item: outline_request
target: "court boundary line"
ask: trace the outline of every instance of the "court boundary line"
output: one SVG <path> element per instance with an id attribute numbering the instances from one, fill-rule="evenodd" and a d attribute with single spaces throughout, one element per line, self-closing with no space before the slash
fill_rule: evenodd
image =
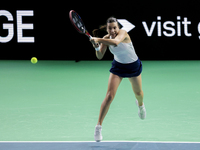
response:
<path id="1" fill-rule="evenodd" d="M 190 144 L 200 144 L 200 142 L 190 142 L 174 141 L 103 141 L 99 142 L 93 141 L 0 141 L 0 145 L 2 143 L 110 143 L 108 142 L 115 143 L 124 143 L 122 142 L 126 143 L 124 142 L 131 143 L 175 143 L 180 144 L 178 143 L 183 144 L 183 143 Z"/>

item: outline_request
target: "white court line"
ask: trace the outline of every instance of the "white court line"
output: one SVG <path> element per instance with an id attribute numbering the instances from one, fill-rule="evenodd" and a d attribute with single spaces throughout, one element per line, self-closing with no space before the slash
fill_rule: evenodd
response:
<path id="1" fill-rule="evenodd" d="M 90 141 L 0 141 L 0 143 L 110 143 L 108 142 L 115 143 L 121 143 L 125 142 L 130 143 L 185 143 L 190 144 L 190 143 L 194 144 L 192 143 L 200 144 L 200 142 L 184 142 L 176 141 L 178 142 L 174 141 L 104 141 L 100 142 Z"/>

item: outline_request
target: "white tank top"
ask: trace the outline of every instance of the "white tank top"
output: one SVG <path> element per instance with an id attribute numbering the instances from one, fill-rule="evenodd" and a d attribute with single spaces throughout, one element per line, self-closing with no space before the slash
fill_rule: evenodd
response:
<path id="1" fill-rule="evenodd" d="M 118 62 L 123 64 L 132 63 L 138 60 L 138 57 L 133 46 L 132 42 L 128 43 L 121 43 L 123 42 L 120 43 L 116 46 L 112 45 L 109 45 L 109 48 L 111 52 L 114 56 L 114 59 Z"/>

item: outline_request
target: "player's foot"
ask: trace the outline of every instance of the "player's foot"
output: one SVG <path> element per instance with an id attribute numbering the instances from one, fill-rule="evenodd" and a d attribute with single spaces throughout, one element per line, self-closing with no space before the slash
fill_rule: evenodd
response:
<path id="1" fill-rule="evenodd" d="M 138 114 L 141 119 L 145 119 L 146 117 L 146 110 L 144 104 L 144 102 L 142 106 L 139 106 L 138 101 L 137 99 L 136 101 L 136 105 L 139 107 Z"/>
<path id="2" fill-rule="evenodd" d="M 94 138 L 96 142 L 100 142 L 103 138 L 101 133 L 102 129 L 102 126 L 100 125 L 96 125 L 95 129 Z"/>

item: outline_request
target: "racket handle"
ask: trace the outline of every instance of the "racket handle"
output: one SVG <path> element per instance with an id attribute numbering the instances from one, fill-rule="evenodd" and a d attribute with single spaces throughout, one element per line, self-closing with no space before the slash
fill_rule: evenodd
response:
<path id="1" fill-rule="evenodd" d="M 100 48 L 99 44 L 97 43 L 94 44 L 98 44 L 98 47 L 94 49 L 97 51 L 101 50 L 100 49 Z M 89 36 L 89 39 L 92 39 L 92 36 Z"/>
<path id="2" fill-rule="evenodd" d="M 94 49 L 97 51 L 101 50 L 100 49 L 99 45 L 97 48 Z"/>

